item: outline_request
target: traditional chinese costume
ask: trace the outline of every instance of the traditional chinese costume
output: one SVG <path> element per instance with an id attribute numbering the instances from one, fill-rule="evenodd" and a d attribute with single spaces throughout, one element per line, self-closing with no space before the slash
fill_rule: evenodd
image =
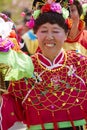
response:
<path id="1" fill-rule="evenodd" d="M 87 58 L 73 51 L 65 52 L 62 49 L 58 55 L 57 55 L 52 64 L 50 60 L 45 57 L 40 53 L 36 53 L 36 54 L 32 56 L 32 58 L 34 65 L 34 74 L 32 78 L 24 78 L 19 81 L 13 82 L 11 82 L 9 89 L 8 88 L 9 93 L 3 95 L 3 102 L 1 108 L 1 126 L 2 130 L 7 130 L 14 125 L 15 122 L 20 122 L 18 121 L 25 123 L 29 129 L 30 130 L 40 130 L 51 129 L 58 130 L 58 128 L 64 128 L 73 127 L 74 129 L 75 130 L 75 126 L 82 126 L 86 124 L 87 114 L 87 66 Z"/>

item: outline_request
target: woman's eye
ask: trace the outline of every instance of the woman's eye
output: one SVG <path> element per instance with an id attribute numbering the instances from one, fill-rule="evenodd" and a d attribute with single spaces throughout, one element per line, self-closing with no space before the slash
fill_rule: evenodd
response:
<path id="1" fill-rule="evenodd" d="M 48 30 L 45 30 L 41 31 L 41 33 L 46 33 L 47 31 Z"/>
<path id="2" fill-rule="evenodd" d="M 53 31 L 53 33 L 59 33 L 59 31 Z"/>
<path id="3" fill-rule="evenodd" d="M 48 31 L 46 30 L 42 30 L 41 33 L 48 33 Z M 50 33 L 59 33 L 59 31 L 53 31 Z"/>

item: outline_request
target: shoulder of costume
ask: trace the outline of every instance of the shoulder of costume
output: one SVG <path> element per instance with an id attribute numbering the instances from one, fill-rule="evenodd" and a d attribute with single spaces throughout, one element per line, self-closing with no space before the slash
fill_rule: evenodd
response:
<path id="1" fill-rule="evenodd" d="M 66 52 L 69 58 L 70 56 L 72 59 L 76 59 L 78 61 L 86 61 L 87 63 L 87 56 L 85 56 L 79 53 L 78 50 L 70 50 Z"/>

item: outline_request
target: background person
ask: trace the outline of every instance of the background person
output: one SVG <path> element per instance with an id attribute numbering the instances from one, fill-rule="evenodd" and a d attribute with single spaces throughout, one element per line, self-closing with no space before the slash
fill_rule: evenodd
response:
<path id="1" fill-rule="evenodd" d="M 87 37 L 86 39 L 87 35 L 87 31 L 85 29 L 85 22 L 82 20 L 80 18 L 83 13 L 83 9 L 82 6 L 78 0 L 74 0 L 72 6 L 71 4 L 69 8 L 70 10 L 70 16 L 72 20 L 72 27 L 70 31 L 69 32 L 68 37 L 65 44 L 64 45 L 64 49 L 67 50 L 76 50 L 78 54 L 79 53 L 80 53 L 86 56 L 87 56 Z"/>

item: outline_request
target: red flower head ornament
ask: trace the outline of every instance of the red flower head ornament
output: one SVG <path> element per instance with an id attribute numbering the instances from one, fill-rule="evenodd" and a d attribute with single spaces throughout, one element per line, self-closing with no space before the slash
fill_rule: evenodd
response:
<path id="1" fill-rule="evenodd" d="M 52 9 L 51 8 L 50 4 L 45 4 L 47 5 L 42 6 L 41 10 L 42 14 L 44 12 L 48 12 Z"/>

